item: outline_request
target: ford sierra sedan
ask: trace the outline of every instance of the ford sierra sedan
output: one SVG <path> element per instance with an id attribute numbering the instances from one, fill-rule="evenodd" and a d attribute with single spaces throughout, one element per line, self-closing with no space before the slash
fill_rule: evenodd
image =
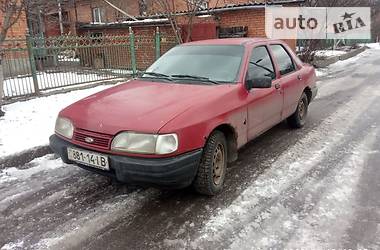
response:
<path id="1" fill-rule="evenodd" d="M 75 164 L 82 168 L 115 178 L 120 182 L 172 188 L 182 188 L 192 185 L 200 194 L 211 195 L 217 194 L 222 191 L 227 169 L 227 164 L 236 160 L 241 147 L 282 121 L 286 120 L 291 128 L 302 128 L 305 123 L 309 105 L 317 94 L 316 75 L 313 67 L 300 61 L 287 44 L 279 40 L 245 38 L 208 40 L 183 44 L 171 49 L 146 70 L 140 77 L 89 96 L 67 107 L 60 112 L 55 124 L 55 134 L 50 137 L 50 145 L 54 152 L 60 156 L 65 163 Z"/>

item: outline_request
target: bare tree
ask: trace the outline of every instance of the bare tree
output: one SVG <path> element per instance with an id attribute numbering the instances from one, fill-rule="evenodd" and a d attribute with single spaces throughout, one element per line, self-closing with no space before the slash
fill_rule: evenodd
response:
<path id="1" fill-rule="evenodd" d="M 136 21 L 137 19 L 133 16 L 128 13 L 124 10 L 123 10 L 110 1 L 106 0 L 103 0 L 103 1 L 117 11 L 121 13 L 131 19 Z"/>
<path id="2" fill-rule="evenodd" d="M 3 69 L 2 65 L 3 53 L 1 49 L 6 38 L 7 34 L 14 24 L 16 24 L 24 12 L 25 2 L 21 0 L 0 0 L 0 19 L 1 17 L 0 24 L 0 116 L 5 115 L 1 108 L 3 102 L 3 98 L 4 94 L 3 87 L 4 82 L 3 77 Z"/>
<path id="3" fill-rule="evenodd" d="M 193 27 L 194 18 L 198 12 L 204 8 L 208 4 L 209 0 L 158 0 L 151 6 L 151 13 L 161 14 L 165 16 L 169 21 L 173 31 L 175 33 L 176 39 L 178 43 L 186 42 L 190 41 Z M 184 40 L 183 40 L 179 23 L 179 19 L 182 19 L 183 23 L 186 23 L 186 28 L 185 32 L 186 36 Z M 185 8 L 182 13 L 178 13 L 177 6 L 181 6 Z"/>

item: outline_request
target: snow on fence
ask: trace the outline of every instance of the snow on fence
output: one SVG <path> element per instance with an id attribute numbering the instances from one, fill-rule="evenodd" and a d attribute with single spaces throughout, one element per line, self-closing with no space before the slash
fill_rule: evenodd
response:
<path id="1" fill-rule="evenodd" d="M 164 52 L 170 48 L 176 45 L 175 37 L 165 36 L 163 40 L 158 29 L 154 35 L 135 35 L 130 28 L 128 35 L 97 35 L 46 37 L 36 37 L 28 36 L 24 38 L 14 38 L 6 40 L 1 46 L 0 51 L 3 55 L 4 91 L 5 98 L 35 95 L 42 91 L 99 81 L 109 80 L 119 78 L 127 78 L 135 74 L 140 70 L 144 70 Z"/>

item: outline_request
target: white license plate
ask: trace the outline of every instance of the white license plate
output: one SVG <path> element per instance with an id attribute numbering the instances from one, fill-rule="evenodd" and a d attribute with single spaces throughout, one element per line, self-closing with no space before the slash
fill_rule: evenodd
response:
<path id="1" fill-rule="evenodd" d="M 108 157 L 101 154 L 91 152 L 87 151 L 70 148 L 67 148 L 68 158 L 69 160 L 88 166 L 103 170 L 109 171 L 109 164 Z"/>

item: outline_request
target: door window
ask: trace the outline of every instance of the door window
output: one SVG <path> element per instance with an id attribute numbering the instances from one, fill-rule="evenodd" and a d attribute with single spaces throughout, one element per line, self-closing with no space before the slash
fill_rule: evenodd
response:
<path id="1" fill-rule="evenodd" d="M 281 75 L 285 75 L 292 72 L 296 70 L 296 68 L 292 59 L 288 53 L 282 45 L 272 45 L 270 46 L 275 58 L 276 59 L 279 66 L 280 73 Z"/>
<path id="2" fill-rule="evenodd" d="M 261 46 L 253 49 L 249 64 L 249 76 L 255 78 L 260 79 L 268 77 L 272 79 L 275 79 L 275 73 L 273 64 L 270 56 L 266 47 L 265 46 Z"/>

